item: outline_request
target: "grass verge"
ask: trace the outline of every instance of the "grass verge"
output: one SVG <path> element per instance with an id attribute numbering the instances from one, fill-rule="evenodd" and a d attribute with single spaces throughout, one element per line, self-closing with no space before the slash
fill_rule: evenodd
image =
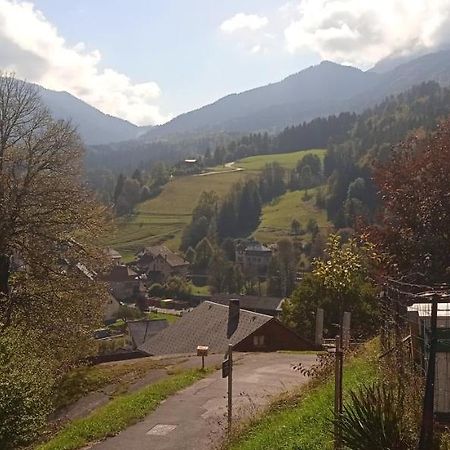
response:
<path id="1" fill-rule="evenodd" d="M 333 448 L 332 437 L 330 433 L 334 393 L 334 380 L 329 379 L 322 382 L 314 382 L 310 383 L 298 392 L 290 394 L 274 403 L 270 408 L 241 427 L 231 441 L 225 444 L 224 449 L 231 450 L 276 450 L 280 449 L 299 450 L 327 450 Z M 375 353 L 375 346 L 371 344 L 359 355 L 346 362 L 344 373 L 344 392 L 355 388 L 362 383 L 375 381 L 377 375 Z"/>
<path id="2" fill-rule="evenodd" d="M 133 393 L 122 395 L 112 400 L 104 406 L 99 408 L 86 417 L 70 423 L 53 438 L 49 441 L 38 446 L 36 450 L 73 450 L 81 448 L 91 442 L 97 441 L 116 434 L 127 427 L 139 421 L 156 408 L 164 399 L 204 377 L 210 371 L 188 370 L 173 375 L 168 378 Z"/>

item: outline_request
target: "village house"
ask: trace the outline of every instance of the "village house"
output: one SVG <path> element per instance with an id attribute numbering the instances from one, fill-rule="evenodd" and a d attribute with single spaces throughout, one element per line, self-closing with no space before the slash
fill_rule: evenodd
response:
<path id="1" fill-rule="evenodd" d="M 145 274 L 149 281 L 163 283 L 171 276 L 179 276 L 184 278 L 188 275 L 189 267 L 189 262 L 182 257 L 173 252 L 164 245 L 156 245 L 158 246 L 147 247 L 141 250 L 137 255 L 136 267 L 139 272 Z"/>
<path id="2" fill-rule="evenodd" d="M 130 268 L 124 265 L 114 265 L 107 274 L 103 275 L 102 279 L 108 283 L 110 288 L 110 291 L 115 298 L 121 301 L 125 300 L 136 299 L 146 291 L 137 273 Z"/>
<path id="3" fill-rule="evenodd" d="M 237 244 L 235 253 L 236 263 L 240 265 L 242 270 L 247 273 L 252 272 L 258 275 L 266 275 L 272 255 L 272 250 L 269 248 L 256 241 L 253 241 L 249 243 L 242 242 Z"/>
<path id="4" fill-rule="evenodd" d="M 122 263 L 122 255 L 111 247 L 106 247 L 104 250 L 105 255 L 110 259 L 113 265 L 121 265 Z"/>
<path id="5" fill-rule="evenodd" d="M 119 301 L 111 294 L 109 294 L 106 303 L 103 307 L 103 321 L 106 323 L 112 323 L 116 320 L 121 306 Z"/>
<path id="6" fill-rule="evenodd" d="M 227 349 L 229 344 L 232 344 L 235 351 L 252 352 L 262 352 L 284 350 L 314 350 L 316 346 L 298 335 L 275 318 L 271 316 L 241 309 L 239 300 L 233 298 L 228 306 L 206 301 L 191 311 L 186 313 L 175 322 L 141 345 L 138 349 L 149 355 L 180 354 L 195 354 L 198 345 L 209 346 L 209 353 L 224 353 Z"/>

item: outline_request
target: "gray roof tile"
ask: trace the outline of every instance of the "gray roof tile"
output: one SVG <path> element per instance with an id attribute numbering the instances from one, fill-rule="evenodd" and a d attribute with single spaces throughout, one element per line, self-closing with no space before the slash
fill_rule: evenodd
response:
<path id="1" fill-rule="evenodd" d="M 233 323 L 228 323 L 229 307 L 208 301 L 205 301 L 190 312 L 185 314 L 177 321 L 140 346 L 139 350 L 152 355 L 195 353 L 198 345 L 207 345 L 211 353 L 226 352 L 229 343 L 235 345 L 269 321 L 274 319 L 270 316 L 240 309 L 239 320 Z"/>

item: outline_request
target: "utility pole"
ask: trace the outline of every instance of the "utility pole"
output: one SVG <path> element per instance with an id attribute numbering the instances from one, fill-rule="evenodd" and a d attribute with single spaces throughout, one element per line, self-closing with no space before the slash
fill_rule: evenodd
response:
<path id="1" fill-rule="evenodd" d="M 431 326 L 430 346 L 425 393 L 423 407 L 423 411 L 421 431 L 419 445 L 419 450 L 427 450 L 432 449 L 434 424 L 434 396 L 436 352 L 437 342 L 437 320 L 438 296 L 434 294 L 432 301 Z"/>
<path id="2" fill-rule="evenodd" d="M 231 435 L 232 425 L 232 383 L 233 363 L 233 358 L 232 351 L 233 353 L 233 348 L 232 344 L 229 344 L 228 351 L 229 370 L 228 379 L 228 434 Z"/>
<path id="3" fill-rule="evenodd" d="M 228 351 L 226 355 L 226 359 L 222 363 L 222 378 L 228 378 L 227 382 L 228 386 L 228 402 L 227 407 L 228 429 L 228 435 L 230 435 L 232 430 L 232 382 L 233 360 L 233 355 L 232 357 L 233 348 L 232 344 L 229 344 Z"/>
<path id="4" fill-rule="evenodd" d="M 343 359 L 342 340 L 340 335 L 336 336 L 335 345 L 336 349 L 335 352 L 335 390 L 334 413 L 335 420 L 334 443 L 334 450 L 341 450 L 342 446 L 341 441 L 341 434 L 339 426 L 342 414 L 342 390 L 343 368 Z"/>

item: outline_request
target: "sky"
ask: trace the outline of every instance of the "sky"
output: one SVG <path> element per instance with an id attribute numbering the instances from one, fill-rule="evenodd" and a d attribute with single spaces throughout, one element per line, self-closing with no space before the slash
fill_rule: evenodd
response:
<path id="1" fill-rule="evenodd" d="M 65 90 L 103 111 L 141 125 L 162 123 L 179 114 L 212 102 L 223 96 L 280 80 L 324 59 L 367 69 L 378 61 L 391 55 L 401 55 L 438 49 L 450 41 L 450 0 L 287 0 L 4 0 L 0 0 L 0 70 L 15 72 L 16 76 L 55 90 Z"/>

